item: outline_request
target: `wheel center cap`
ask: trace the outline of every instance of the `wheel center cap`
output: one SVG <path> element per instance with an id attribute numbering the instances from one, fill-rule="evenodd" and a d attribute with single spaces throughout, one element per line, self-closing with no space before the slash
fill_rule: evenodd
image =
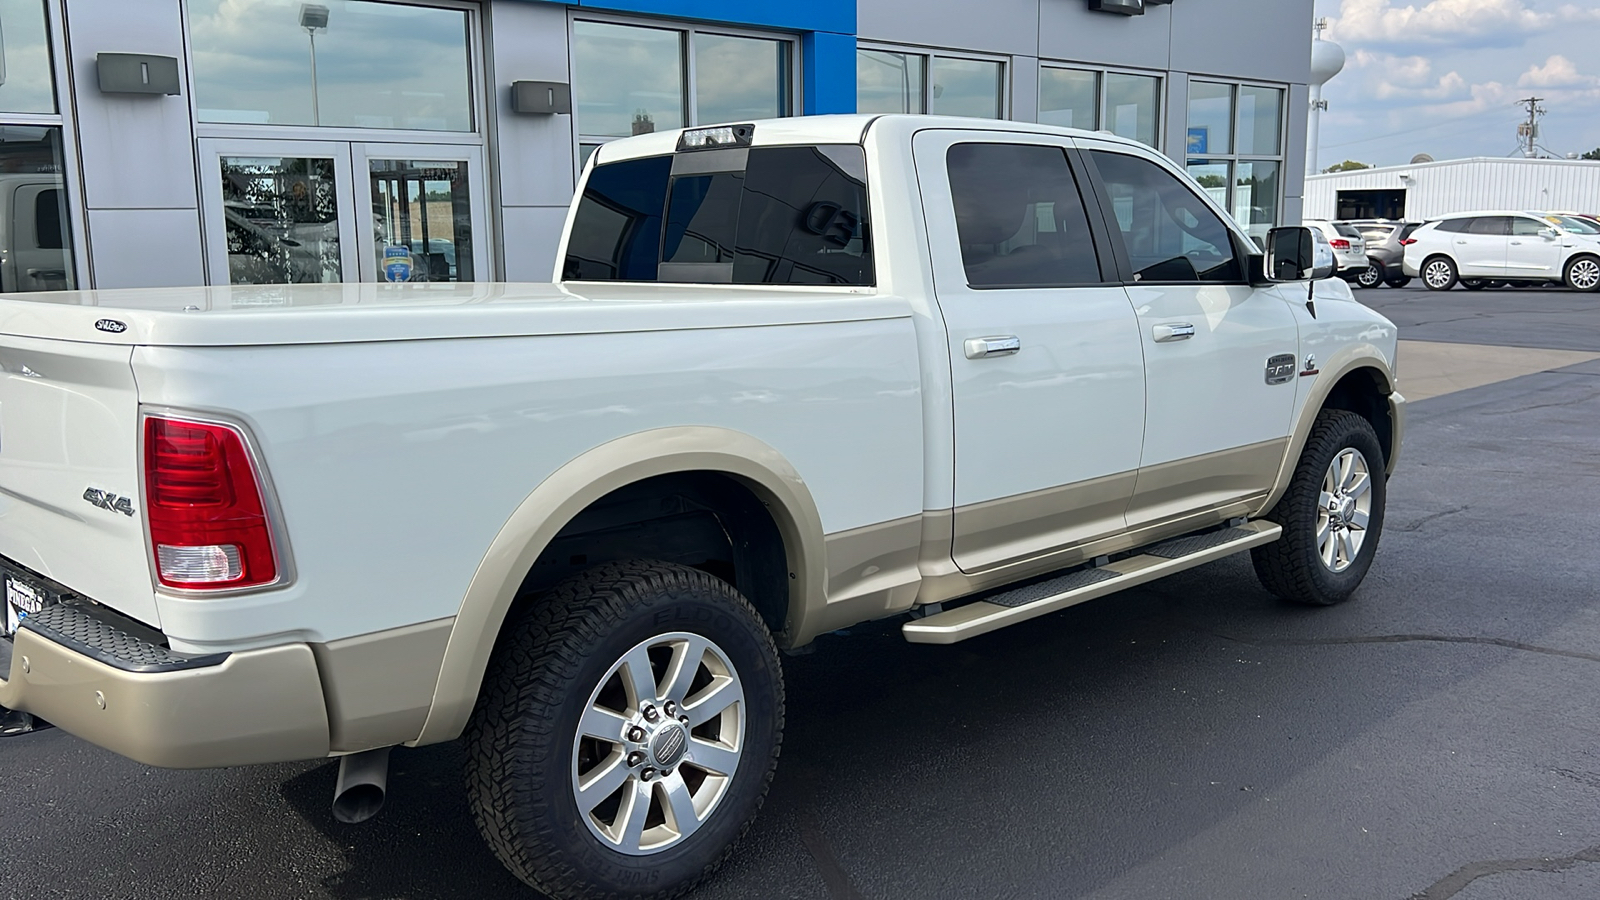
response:
<path id="1" fill-rule="evenodd" d="M 651 754 L 658 766 L 664 769 L 670 769 L 676 766 L 684 755 L 687 745 L 687 735 L 681 725 L 671 724 L 659 730 L 651 741 L 650 748 Z"/>
<path id="2" fill-rule="evenodd" d="M 1352 518 L 1355 510 L 1355 502 L 1353 498 L 1346 497 L 1340 502 L 1339 517 L 1343 520 L 1347 521 Z"/>

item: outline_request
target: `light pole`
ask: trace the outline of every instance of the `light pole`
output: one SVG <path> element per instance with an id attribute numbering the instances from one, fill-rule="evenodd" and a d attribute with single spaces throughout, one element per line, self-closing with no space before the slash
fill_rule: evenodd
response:
<path id="1" fill-rule="evenodd" d="M 307 31 L 310 42 L 310 57 L 313 113 L 313 125 L 320 125 L 320 113 L 318 96 L 317 69 L 315 46 L 315 32 L 327 30 L 329 17 L 329 10 L 327 6 L 319 4 L 303 3 L 299 11 L 299 25 Z"/>

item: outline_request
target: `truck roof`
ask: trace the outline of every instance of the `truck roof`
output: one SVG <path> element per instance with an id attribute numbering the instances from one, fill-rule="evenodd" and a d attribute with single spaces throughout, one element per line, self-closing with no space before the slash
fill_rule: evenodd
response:
<path id="1" fill-rule="evenodd" d="M 751 146 L 768 146 L 822 144 L 862 144 L 869 129 L 891 127 L 908 131 L 937 128 L 1032 134 L 1054 134 L 1070 137 L 1088 137 L 1140 147 L 1146 146 L 1105 131 L 1096 131 L 1006 120 L 948 116 L 897 114 L 840 114 L 754 120 Z M 619 139 L 602 145 L 593 155 L 594 164 L 603 164 L 628 159 L 671 154 L 677 150 L 679 138 L 685 131 L 695 131 L 717 126 L 696 126 Z"/>

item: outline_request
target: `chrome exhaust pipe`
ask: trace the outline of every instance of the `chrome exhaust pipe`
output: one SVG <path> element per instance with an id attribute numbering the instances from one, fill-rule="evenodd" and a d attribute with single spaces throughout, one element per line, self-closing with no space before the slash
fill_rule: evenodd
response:
<path id="1" fill-rule="evenodd" d="M 391 747 L 384 747 L 347 755 L 341 758 L 332 809 L 334 818 L 341 823 L 356 824 L 369 820 L 382 809 L 386 797 L 388 766 Z"/>

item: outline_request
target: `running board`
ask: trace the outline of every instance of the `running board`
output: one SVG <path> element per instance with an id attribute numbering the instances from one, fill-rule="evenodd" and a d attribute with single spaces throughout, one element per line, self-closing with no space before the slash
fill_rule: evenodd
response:
<path id="1" fill-rule="evenodd" d="M 1279 525 L 1262 519 L 1221 530 L 1180 537 L 1143 548 L 1141 554 L 1094 568 L 1078 570 L 903 624 L 902 633 L 910 643 L 951 644 L 1132 587 L 1277 540 L 1283 531 Z"/>

